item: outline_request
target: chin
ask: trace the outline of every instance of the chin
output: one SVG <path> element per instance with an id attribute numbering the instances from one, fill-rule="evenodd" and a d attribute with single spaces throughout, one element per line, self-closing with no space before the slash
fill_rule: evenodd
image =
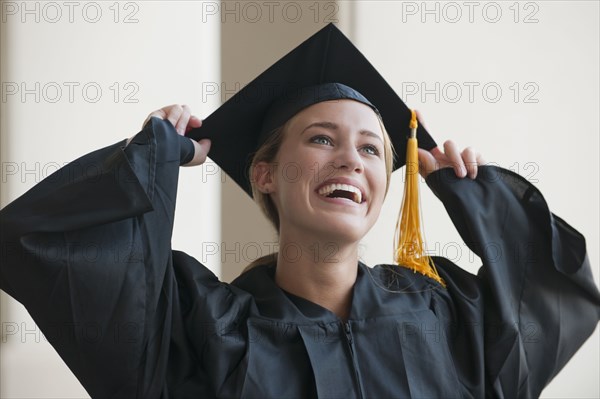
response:
<path id="1" fill-rule="evenodd" d="M 336 242 L 358 242 L 364 238 L 370 228 L 366 226 L 364 218 L 359 218 L 355 216 L 334 214 L 321 217 L 320 216 L 313 226 L 315 233 L 324 237 L 329 241 Z"/>

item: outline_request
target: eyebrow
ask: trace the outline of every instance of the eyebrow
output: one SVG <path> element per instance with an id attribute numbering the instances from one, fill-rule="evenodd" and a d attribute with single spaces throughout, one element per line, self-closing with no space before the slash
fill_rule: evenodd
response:
<path id="1" fill-rule="evenodd" d="M 324 121 L 322 122 L 316 122 L 309 125 L 302 131 L 301 135 L 305 133 L 306 131 L 312 127 L 321 127 L 327 129 L 334 130 L 338 130 L 340 129 L 338 124 L 332 122 Z M 365 135 L 376 138 L 383 142 L 382 138 L 377 134 L 369 130 L 364 129 L 359 131 L 360 135 Z"/>

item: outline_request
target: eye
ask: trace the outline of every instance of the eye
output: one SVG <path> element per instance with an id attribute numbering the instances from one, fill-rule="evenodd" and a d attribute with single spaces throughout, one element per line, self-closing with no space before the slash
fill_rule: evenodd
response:
<path id="1" fill-rule="evenodd" d="M 379 156 L 380 152 L 376 146 L 372 145 L 366 145 L 362 147 L 368 154 L 373 155 Z"/>
<path id="2" fill-rule="evenodd" d="M 324 145 L 332 145 L 332 142 L 330 138 L 326 136 L 322 135 L 318 135 L 320 136 L 315 136 L 310 139 L 310 142 L 313 143 Z"/>

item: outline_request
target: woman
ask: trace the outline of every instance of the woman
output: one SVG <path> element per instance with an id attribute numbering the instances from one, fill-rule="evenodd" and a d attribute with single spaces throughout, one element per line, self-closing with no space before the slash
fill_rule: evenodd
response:
<path id="1" fill-rule="evenodd" d="M 177 166 L 201 164 L 210 150 L 210 141 L 196 142 L 174 133 L 202 124 L 187 107 L 170 106 L 153 113 L 142 131 L 121 151 L 122 142 L 82 157 L 53 181 L 51 190 L 45 181 L 2 210 L 2 235 L 6 250 L 2 271 L 2 288 L 25 305 L 48 338 L 93 397 L 395 397 L 536 396 L 593 329 L 597 321 L 599 298 L 585 261 L 579 269 L 573 261 L 576 254 L 563 254 L 553 260 L 514 259 L 510 269 L 495 261 L 477 277 L 461 271 L 447 259 L 435 258 L 448 289 L 442 289 L 437 282 L 400 267 L 381 265 L 371 271 L 357 259 L 357 245 L 377 218 L 389 181 L 385 133 L 374 111 L 367 106 L 353 100 L 319 102 L 301 111 L 285 124 L 274 162 L 295 162 L 308 172 L 311 165 L 334 165 L 336 178 L 343 178 L 361 190 L 361 204 L 318 194 L 322 183 L 314 173 L 303 173 L 301 181 L 291 184 L 264 159 L 254 163 L 256 190 L 271 197 L 276 208 L 282 249 L 289 242 L 303 250 L 292 262 L 280 252 L 276 260 L 245 272 L 231 285 L 220 283 L 213 274 L 186 254 L 174 250 L 170 260 L 169 239 L 175 200 Z M 484 206 L 481 195 L 505 195 L 497 204 L 517 201 L 507 187 L 490 178 L 464 182 L 464 166 L 479 158 L 477 152 L 459 151 L 449 142 L 444 153 L 438 150 L 430 158 L 420 153 L 424 165 L 437 158 L 443 167 L 428 175 L 427 181 L 449 207 L 472 201 L 474 205 L 460 214 L 459 232 L 478 238 L 497 235 L 504 226 L 488 226 L 485 232 L 469 232 Z M 516 231 L 525 222 L 542 230 L 548 221 L 543 219 L 544 201 L 537 197 L 535 207 L 502 217 Z M 103 165 L 102 173 L 92 179 L 61 184 L 91 165 Z M 555 251 L 576 250 L 571 238 L 553 237 Z M 90 263 L 83 249 L 91 242 L 106 250 Z M 315 257 L 314 244 L 325 246 L 335 243 L 335 256 Z M 552 223 L 561 236 L 576 233 L 557 218 Z M 53 215 L 29 214 L 43 203 L 56 211 Z M 110 202 L 93 200 L 106 189 L 111 193 Z M 559 313 L 546 308 L 560 297 Z M 458 160 L 458 171 L 447 172 L 454 159 Z M 550 287 L 560 293 L 548 297 Z M 529 184 L 521 178 L 514 186 Z"/>
<path id="2" fill-rule="evenodd" d="M 292 248 L 300 253 L 292 259 L 283 252 L 277 254 L 276 280 L 278 285 L 287 291 L 311 300 L 334 312 L 342 319 L 347 319 L 351 300 L 351 289 L 356 278 L 359 242 L 376 222 L 389 186 L 392 170 L 392 149 L 390 139 L 378 115 L 366 105 L 350 100 L 317 103 L 295 115 L 255 154 L 251 169 L 254 198 L 279 233 L 279 247 Z M 445 143 L 446 154 L 436 147 L 431 153 L 421 149 L 422 176 L 426 178 L 429 173 L 442 167 L 452 166 L 457 176 L 475 178 L 477 174 L 477 165 L 483 163 L 483 157 L 470 147 L 460 152 L 456 144 L 450 140 Z M 169 120 L 180 134 L 202 125 L 201 120 L 192 115 L 188 106 L 172 105 L 154 112 L 149 115 Z M 332 184 L 348 184 L 360 190 L 359 202 L 343 197 L 328 197 L 333 191 Z M 202 164 L 210 151 L 210 140 L 198 142 L 192 140 L 195 146 L 194 157 L 189 166 Z M 300 179 L 289 180 L 282 171 L 283 167 L 278 165 L 296 165 Z M 322 248 L 320 253 L 314 248 Z"/>
<path id="3" fill-rule="evenodd" d="M 293 110 L 286 114 L 276 107 L 275 117 L 285 120 L 269 133 L 253 158 L 250 181 L 256 198 L 279 231 L 281 249 L 275 258 L 261 260 L 230 284 L 223 283 L 195 259 L 170 247 L 179 165 L 200 165 L 209 153 L 211 142 L 190 140 L 183 133 L 207 128 L 186 106 L 169 106 L 150 114 L 141 131 L 132 138 L 87 154 L 43 181 L 1 211 L 2 263 L 0 270 L 0 287 L 25 305 L 44 334 L 93 397 L 248 397 L 252 398 L 359 397 L 535 397 L 595 329 L 600 314 L 600 295 L 592 279 L 582 236 L 550 211 L 538 190 L 521 177 L 501 168 L 486 165 L 474 150 L 459 151 L 451 141 L 442 150 L 419 151 L 426 181 L 448 210 L 460 234 L 485 264 L 476 277 L 463 271 L 447 259 L 433 257 L 446 288 L 433 279 L 392 264 L 369 268 L 357 259 L 357 244 L 377 219 L 388 185 L 392 166 L 390 141 L 377 109 L 355 89 L 324 82 L 319 88 L 335 86 L 334 97 L 295 97 Z M 291 163 L 302 173 L 294 179 L 282 172 Z"/>

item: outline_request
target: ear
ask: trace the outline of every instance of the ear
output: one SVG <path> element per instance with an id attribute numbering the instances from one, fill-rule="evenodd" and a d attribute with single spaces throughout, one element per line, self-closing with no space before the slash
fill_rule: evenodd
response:
<path id="1" fill-rule="evenodd" d="M 259 191 L 265 194 L 271 193 L 275 191 L 276 185 L 274 177 L 274 165 L 263 161 L 256 163 L 253 169 L 253 179 L 255 184 Z"/>

